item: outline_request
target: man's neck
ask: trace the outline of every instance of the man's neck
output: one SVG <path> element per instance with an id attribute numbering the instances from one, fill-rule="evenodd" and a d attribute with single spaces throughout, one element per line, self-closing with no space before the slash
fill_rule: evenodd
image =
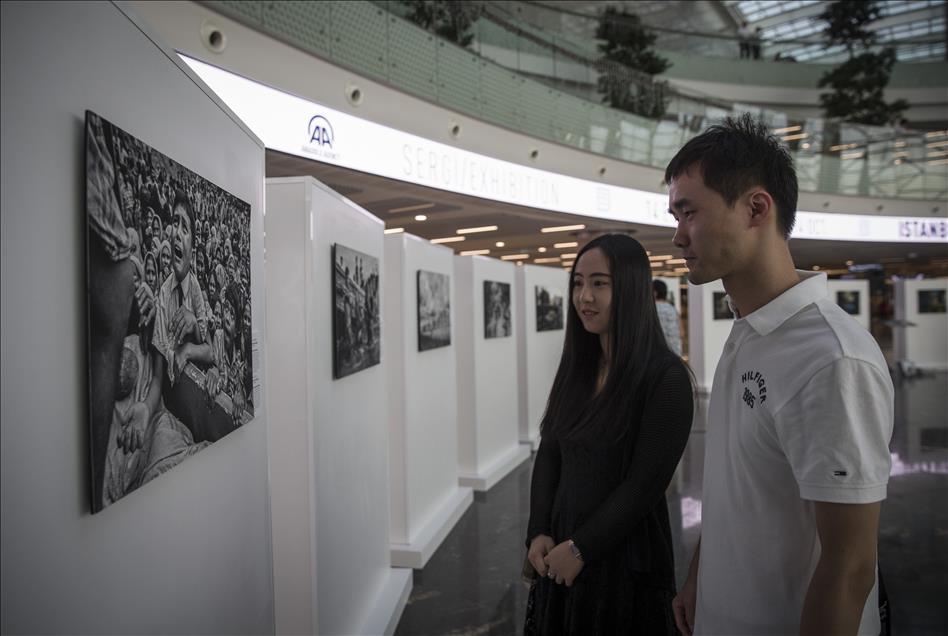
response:
<path id="1" fill-rule="evenodd" d="M 764 306 L 801 281 L 788 250 L 780 250 L 768 258 L 760 259 L 749 266 L 722 279 L 725 289 L 738 312 L 740 317 L 745 317 Z"/>

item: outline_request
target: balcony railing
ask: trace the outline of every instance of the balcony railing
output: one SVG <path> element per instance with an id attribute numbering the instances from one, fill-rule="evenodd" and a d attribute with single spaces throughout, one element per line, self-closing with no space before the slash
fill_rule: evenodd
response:
<path id="1" fill-rule="evenodd" d="M 784 137 L 796 161 L 801 190 L 835 194 L 914 199 L 944 199 L 948 190 L 948 137 L 945 132 L 923 133 L 841 124 L 817 118 L 794 121 L 784 114 L 739 104 L 702 103 L 700 107 L 680 108 L 674 121 L 649 119 L 608 107 L 599 102 L 557 88 L 491 60 L 473 50 L 463 49 L 422 29 L 374 3 L 358 1 L 290 2 L 217 0 L 206 5 L 254 29 L 328 61 L 454 111 L 542 139 L 629 162 L 663 168 L 681 146 L 708 125 L 736 111 L 753 111 Z M 557 67 L 556 76 L 585 72 L 566 58 Z M 530 55 L 543 58 L 545 46 L 515 48 L 521 60 Z"/>

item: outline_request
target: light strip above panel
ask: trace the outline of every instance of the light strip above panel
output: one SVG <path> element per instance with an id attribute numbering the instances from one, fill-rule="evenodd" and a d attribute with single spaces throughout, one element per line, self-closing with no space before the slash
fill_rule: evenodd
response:
<path id="1" fill-rule="evenodd" d="M 588 217 L 672 228 L 675 220 L 667 213 L 667 195 L 607 184 L 534 168 L 453 147 L 344 113 L 264 85 L 183 55 L 182 59 L 263 142 L 267 148 L 337 166 L 428 187 L 510 204 Z M 799 211 L 793 237 L 804 239 L 948 243 L 948 218 L 883 216 Z"/>

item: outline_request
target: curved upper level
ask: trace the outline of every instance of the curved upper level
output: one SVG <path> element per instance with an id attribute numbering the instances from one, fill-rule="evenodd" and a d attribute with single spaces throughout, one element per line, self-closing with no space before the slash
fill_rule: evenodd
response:
<path id="1" fill-rule="evenodd" d="M 363 75 L 460 113 L 539 138 L 627 162 L 662 168 L 678 148 L 711 120 L 728 113 L 723 108 L 698 117 L 683 116 L 677 121 L 656 121 L 630 114 L 553 88 L 436 37 L 373 4 L 365 2 L 316 3 L 215 1 L 207 3 L 212 8 L 272 37 Z M 935 200 L 944 200 L 948 186 L 948 139 L 943 131 L 928 135 L 861 126 L 841 125 L 815 118 L 796 124 L 786 114 L 738 104 L 739 109 L 756 111 L 776 130 L 782 129 L 798 166 L 801 191 L 858 196 Z"/>

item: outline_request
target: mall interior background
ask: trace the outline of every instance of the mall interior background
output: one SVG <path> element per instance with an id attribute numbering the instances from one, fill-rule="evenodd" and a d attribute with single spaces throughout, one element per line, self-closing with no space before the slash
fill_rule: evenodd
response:
<path id="1" fill-rule="evenodd" d="M 663 166 L 686 140 L 728 114 L 749 111 L 760 116 L 792 151 L 800 178 L 800 222 L 790 246 L 799 268 L 823 271 L 885 353 L 898 387 L 892 482 L 880 533 L 880 560 L 890 566 L 902 633 L 944 633 L 948 616 L 937 592 L 948 586 L 948 313 L 948 90 L 944 1 L 883 2 L 876 35 L 899 55 L 885 98 L 909 101 L 903 120 L 882 127 L 823 118 L 818 78 L 847 55 L 821 42 L 820 2 L 723 2 L 485 2 L 465 48 L 410 23 L 400 2 L 230 2 L 2 3 L 2 352 L 2 567 L 2 633 L 515 633 L 525 597 L 519 577 L 531 452 L 564 332 L 537 328 L 537 287 L 566 297 L 566 270 L 584 243 L 604 232 L 630 233 L 649 250 L 654 275 L 668 281 L 683 319 L 685 354 L 705 392 L 730 325 L 714 315 L 716 286 L 689 287 L 674 245 L 662 182 Z M 91 110 L 249 205 L 254 417 L 248 424 L 101 512 L 91 515 L 86 263 L 85 112 Z M 658 79 L 669 105 L 660 119 L 612 109 L 601 101 L 594 27 L 607 4 L 632 10 L 659 36 L 654 48 L 672 64 Z M 379 260 L 381 363 L 344 377 L 334 377 L 332 246 L 343 245 Z M 700 407 L 690 443 L 669 492 L 681 567 L 700 527 L 700 482 L 704 424 Z M 449 277 L 450 344 L 419 352 L 418 271 Z M 510 323 L 503 337 L 485 337 L 485 282 L 509 284 Z M 761 58 L 739 58 L 737 31 L 742 20 L 761 27 Z M 941 304 L 941 313 L 919 305 L 919 293 Z M 624 78 L 638 86 L 654 86 L 631 71 Z"/>

